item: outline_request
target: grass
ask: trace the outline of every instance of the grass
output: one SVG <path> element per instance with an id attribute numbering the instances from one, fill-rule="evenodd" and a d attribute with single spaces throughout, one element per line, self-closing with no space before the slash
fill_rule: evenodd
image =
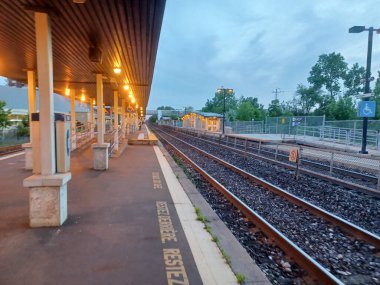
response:
<path id="1" fill-rule="evenodd" d="M 235 275 L 237 280 L 239 284 L 244 284 L 246 280 L 246 278 L 243 274 L 239 273 L 236 273 Z"/>
<path id="2" fill-rule="evenodd" d="M 230 257 L 221 246 L 220 243 L 219 239 L 212 231 L 212 227 L 206 223 L 209 221 L 207 219 L 202 213 L 200 209 L 201 208 L 195 207 L 195 211 L 197 218 L 197 220 L 203 223 L 204 225 L 204 229 L 211 235 L 212 239 L 212 241 L 216 243 L 222 255 L 225 260 L 225 261 L 229 266 L 231 263 L 231 259 Z"/>
<path id="3" fill-rule="evenodd" d="M 231 258 L 221 246 L 219 238 L 212 232 L 212 227 L 206 223 L 209 221 L 207 219 L 202 213 L 200 208 L 196 207 L 195 206 L 196 219 L 204 224 L 204 228 L 211 236 L 213 242 L 215 242 L 219 249 L 223 258 L 228 265 L 231 266 Z M 184 167 L 184 165 L 182 161 L 178 156 L 174 155 L 172 155 L 173 158 L 177 165 L 181 167 L 183 170 L 186 176 L 193 181 L 191 175 L 188 170 Z M 236 273 L 235 276 L 239 284 L 244 284 L 246 279 L 244 275 L 240 273 Z M 179 174 L 177 172 L 176 176 L 178 180 Z"/>

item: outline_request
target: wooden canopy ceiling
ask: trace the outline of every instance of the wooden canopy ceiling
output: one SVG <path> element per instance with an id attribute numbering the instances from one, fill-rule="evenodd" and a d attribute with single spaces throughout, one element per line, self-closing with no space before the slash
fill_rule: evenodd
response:
<path id="1" fill-rule="evenodd" d="M 26 82 L 27 78 L 26 69 L 36 70 L 36 50 L 34 20 L 34 11 L 47 11 L 51 17 L 53 60 L 54 92 L 64 95 L 66 88 L 76 91 L 77 96 L 83 93 L 88 97 L 96 98 L 95 73 L 102 73 L 104 77 L 104 100 L 107 105 L 111 105 L 113 101 L 112 90 L 119 89 L 121 97 L 127 95 L 122 86 L 125 82 L 129 82 L 137 103 L 145 108 L 148 102 L 165 4 L 165 0 L 89 0 L 85 1 L 71 0 L 0 0 L 0 75 L 15 80 Z M 102 59 L 101 63 L 92 62 L 89 57 L 89 47 L 95 47 L 101 49 Z M 117 65 L 123 71 L 118 75 L 114 74 L 113 69 Z"/>

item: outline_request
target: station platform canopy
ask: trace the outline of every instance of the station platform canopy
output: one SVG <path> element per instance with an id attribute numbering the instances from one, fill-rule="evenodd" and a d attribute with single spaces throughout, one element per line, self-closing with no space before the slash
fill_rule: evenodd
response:
<path id="1" fill-rule="evenodd" d="M 119 90 L 119 94 L 127 93 L 123 88 L 124 84 L 128 84 L 138 104 L 145 108 L 148 102 L 165 6 L 165 0 L 26 0 L 15 0 L 11 1 L 0 1 L 0 76 L 27 83 L 27 70 L 37 70 L 34 12 L 49 13 L 52 36 L 53 66 L 53 76 L 54 92 L 63 95 L 69 90 L 75 90 L 75 94 L 84 94 L 90 103 L 91 98 L 96 98 L 96 85 L 95 74 L 103 73 L 104 89 L 104 101 L 106 105 L 111 105 L 113 101 L 112 90 Z M 114 73 L 114 67 L 122 69 L 119 75 Z"/>

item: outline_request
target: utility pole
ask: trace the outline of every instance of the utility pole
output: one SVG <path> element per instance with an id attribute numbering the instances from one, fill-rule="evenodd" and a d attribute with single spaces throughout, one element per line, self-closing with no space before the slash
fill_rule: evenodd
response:
<path id="1" fill-rule="evenodd" d="M 271 92 L 275 94 L 275 100 L 279 99 L 278 98 L 278 94 L 280 93 L 284 93 L 286 91 L 281 91 L 280 88 L 277 88 L 273 91 Z"/>
<path id="2" fill-rule="evenodd" d="M 371 62 L 372 52 L 373 32 L 375 31 L 380 34 L 380 29 L 375 29 L 372 27 L 370 27 L 366 29 L 365 26 L 354 26 L 349 29 L 349 33 L 360 33 L 364 31 L 369 31 L 368 35 L 367 58 L 366 70 L 365 81 L 365 88 L 364 92 L 365 94 L 369 94 L 371 90 L 370 91 L 371 71 Z M 363 119 L 362 145 L 362 147 L 360 153 L 367 154 L 369 153 L 366 149 L 367 143 L 368 117 L 366 115 Z M 367 102 L 370 98 L 366 97 L 362 99 Z"/>
<path id="3" fill-rule="evenodd" d="M 233 93 L 233 89 L 228 88 L 224 88 L 223 85 L 221 88 L 217 89 L 217 93 L 222 94 L 223 94 L 223 119 L 222 132 L 223 136 L 225 132 L 225 121 L 226 103 L 226 95 L 231 94 Z"/>

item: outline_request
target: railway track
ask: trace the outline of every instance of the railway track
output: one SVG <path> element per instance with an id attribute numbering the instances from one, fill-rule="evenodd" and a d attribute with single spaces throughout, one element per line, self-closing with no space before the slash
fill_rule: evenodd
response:
<path id="1" fill-rule="evenodd" d="M 325 268 L 333 258 L 325 252 L 326 256 L 321 256 L 302 242 L 300 247 L 289 238 L 280 232 L 288 231 L 283 222 L 278 231 L 271 223 L 278 224 L 279 213 L 274 219 L 260 204 L 266 201 L 271 201 L 273 209 L 287 209 L 292 214 L 285 214 L 291 216 L 309 230 L 311 235 L 308 239 L 313 244 L 313 235 L 321 243 L 328 244 L 330 234 L 334 235 L 333 241 L 339 240 L 345 244 L 352 244 L 352 239 L 335 227 L 338 225 L 352 236 L 366 240 L 373 245 L 360 242 L 369 259 L 375 259 L 374 263 L 380 268 L 380 263 L 377 257 L 371 253 L 374 249 L 379 250 L 379 237 L 323 210 L 286 192 L 281 189 L 218 158 L 174 137 L 156 130 L 161 138 L 179 155 L 201 173 L 204 178 L 225 195 L 230 202 L 241 211 L 268 236 L 276 240 L 277 244 L 290 256 L 296 260 L 317 279 L 319 284 L 344 284 Z M 299 239 L 302 234 L 293 221 L 289 220 L 289 224 L 293 224 L 290 236 Z M 329 268 L 329 270 L 336 271 L 339 275 L 352 274 L 351 272 L 337 269 Z M 324 261 L 324 267 L 311 256 L 316 255 L 318 259 Z M 316 216 L 322 217 L 334 225 L 333 227 L 322 220 Z M 332 245 L 334 254 L 339 251 L 336 245 Z M 182 151 L 173 145 L 173 141 L 181 146 Z M 349 270 L 356 272 L 355 266 L 351 264 Z M 242 193 L 243 189 L 249 189 L 250 193 Z M 302 221 L 302 217 L 308 221 L 308 226 Z M 352 277 L 342 276 L 347 280 L 352 280 Z M 248 198 L 255 195 L 255 199 Z M 229 181 L 233 176 L 233 182 Z M 258 198 L 261 202 L 255 202 Z M 310 223 L 314 229 L 310 229 Z M 300 248 L 304 247 L 305 251 Z M 309 251 L 310 255 L 305 252 Z"/>
<path id="2" fill-rule="evenodd" d="M 301 173 L 350 189 L 363 192 L 380 198 L 380 190 L 377 189 L 378 178 L 376 176 L 352 170 L 350 170 L 335 166 L 333 168 L 335 177 L 331 175 L 331 167 L 317 161 L 303 158 L 301 167 L 299 169 L 300 173 Z M 262 148 L 258 151 L 259 147 L 253 147 L 256 143 L 246 146 L 244 140 L 238 138 L 237 143 L 229 143 L 225 141 L 222 141 L 216 138 L 213 140 L 208 137 L 196 137 L 193 135 L 181 132 L 177 132 L 180 134 L 190 136 L 217 146 L 259 159 L 291 170 L 295 170 L 296 166 L 289 163 L 288 158 L 290 156 L 282 151 L 276 151 L 274 154 L 273 150 L 269 151 Z M 325 170 L 322 173 L 321 170 Z"/>
<path id="3" fill-rule="evenodd" d="M 13 153 L 18 152 L 23 150 L 21 144 L 17 144 L 19 145 L 16 145 L 0 147 L 0 156 L 3 156 L 4 155 Z"/>
<path id="4" fill-rule="evenodd" d="M 317 178 L 306 175 L 300 175 L 298 180 L 295 179 L 294 170 L 290 170 L 272 164 L 254 156 L 250 156 L 245 153 L 233 150 L 203 141 L 197 138 L 185 136 L 175 133 L 176 137 L 181 138 L 194 145 L 246 171 L 262 178 L 274 184 L 303 199 L 353 223 L 358 225 L 363 228 L 378 235 L 380 234 L 380 219 L 375 217 L 380 217 L 380 199 L 360 192 L 348 190 L 339 186 L 335 186 Z"/>

